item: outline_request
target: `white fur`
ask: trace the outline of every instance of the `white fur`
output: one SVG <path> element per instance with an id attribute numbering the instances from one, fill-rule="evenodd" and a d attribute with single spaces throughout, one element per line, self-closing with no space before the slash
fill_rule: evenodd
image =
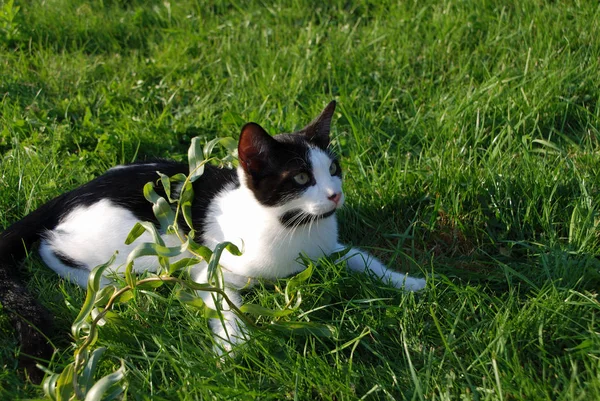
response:
<path id="1" fill-rule="evenodd" d="M 307 188 L 302 195 L 279 206 L 266 207 L 259 203 L 247 186 L 244 170 L 238 169 L 240 184 L 239 188 L 227 187 L 213 200 L 209 208 L 204 231 L 205 245 L 211 248 L 224 241 L 229 241 L 237 245 L 243 253 L 236 257 L 224 251 L 220 260 L 229 297 L 238 306 L 242 305 L 238 289 L 251 285 L 256 278 L 274 279 L 288 276 L 300 271 L 305 267 L 297 261 L 301 252 L 313 260 L 345 248 L 337 239 L 338 231 L 335 215 L 306 224 L 287 228 L 281 224 L 279 217 L 289 210 L 300 209 L 314 215 L 324 214 L 342 206 L 344 200 L 341 179 L 329 173 L 331 158 L 324 152 L 313 147 L 309 154 L 316 184 Z M 115 251 L 119 252 L 112 269 L 118 272 L 123 266 L 128 254 L 137 244 L 152 241 L 147 232 L 130 245 L 125 245 L 124 241 L 137 219 L 131 212 L 106 200 L 101 200 L 91 206 L 77 208 L 63 218 L 60 224 L 48 234 L 39 250 L 45 262 L 58 273 L 82 286 L 86 285 L 89 270 L 109 259 Z M 425 287 L 425 280 L 409 278 L 402 274 L 388 270 L 380 261 L 358 249 L 352 249 L 346 257 L 348 267 L 355 271 L 369 270 L 380 278 L 399 288 L 415 291 Z M 222 310 L 223 322 L 213 319 L 211 325 L 221 352 L 231 350 L 232 345 L 244 341 L 246 337 L 243 323 L 226 304 L 216 305 L 211 293 L 199 293 L 209 306 Z M 135 260 L 135 271 L 151 270 L 156 271 L 158 265 L 154 257 L 144 257 Z M 57 251 L 85 265 L 85 270 L 66 266 L 54 257 L 52 251 Z M 200 283 L 207 282 L 206 262 L 192 267 L 191 274 L 193 280 Z M 162 235 L 168 247 L 178 245 L 178 239 L 173 235 Z M 328 198 L 337 193 L 342 195 L 337 204 Z"/>
<path id="2" fill-rule="evenodd" d="M 244 251 L 241 257 L 223 254 L 221 263 L 227 272 L 244 277 L 276 278 L 288 276 L 303 269 L 303 265 L 297 262 L 298 255 L 303 252 L 315 259 L 331 252 L 337 247 L 337 222 L 333 216 L 313 223 L 292 228 L 284 228 L 278 218 L 286 212 L 295 209 L 301 209 L 313 214 L 323 214 L 336 209 L 336 204 L 327 198 L 333 194 L 341 192 L 341 181 L 338 177 L 329 175 L 330 158 L 323 152 L 315 149 L 311 153 L 311 159 L 317 184 L 308 188 L 301 196 L 280 206 L 266 207 L 259 203 L 245 184 L 245 176 L 241 168 L 238 172 L 241 184 L 236 190 L 226 189 L 219 194 L 210 206 L 204 236 L 207 246 L 211 248 L 224 241 L 231 241 Z"/>
<path id="3" fill-rule="evenodd" d="M 129 210 L 117 205 L 106 199 L 102 199 L 88 207 L 81 206 L 76 208 L 63 218 L 60 223 L 54 230 L 47 232 L 40 246 L 40 254 L 45 263 L 60 275 L 85 288 L 90 270 L 99 265 L 107 262 L 114 253 L 118 251 L 116 258 L 109 272 L 118 272 L 123 270 L 128 255 L 138 244 L 146 242 L 152 242 L 151 234 L 145 233 L 128 246 L 124 242 L 131 229 L 139 221 Z M 135 259 L 134 270 L 140 272 L 148 270 L 156 271 L 159 266 L 155 257 L 147 256 Z M 75 268 L 65 265 L 53 255 L 55 251 L 60 253 L 84 265 L 80 268 Z M 181 245 L 176 236 L 171 234 L 162 236 L 167 246 Z"/>

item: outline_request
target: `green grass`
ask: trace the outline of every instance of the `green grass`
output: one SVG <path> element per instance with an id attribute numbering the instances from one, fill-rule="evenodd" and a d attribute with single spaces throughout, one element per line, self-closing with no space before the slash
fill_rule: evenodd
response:
<path id="1" fill-rule="evenodd" d="M 263 330 L 233 360 L 218 364 L 204 319 L 163 290 L 160 298 L 139 293 L 133 303 L 121 308 L 122 326 L 102 328 L 99 343 L 108 347 L 104 370 L 114 370 L 122 357 L 126 362 L 129 399 L 268 399 L 587 400 L 600 399 L 599 205 L 600 191 L 600 9 L 596 1 L 582 1 L 369 1 L 192 2 L 190 1 L 19 1 L 0 12 L 0 226 L 4 227 L 60 193 L 80 185 L 118 163 L 154 157 L 184 158 L 191 137 L 237 136 L 244 121 L 257 121 L 272 133 L 297 129 L 310 120 L 334 97 L 339 103 L 333 130 L 333 146 L 343 157 L 347 206 L 339 215 L 342 240 L 372 251 L 397 269 L 429 277 L 427 291 L 406 295 L 363 276 L 352 275 L 326 261 L 303 289 L 302 317 L 337 327 L 336 338 L 291 337 Z M 26 264 L 31 273 L 29 285 L 67 331 L 83 301 L 84 291 L 57 278 L 33 255 Z M 18 345 L 4 314 L 0 313 L 0 399 L 42 397 L 41 389 L 22 379 L 15 370 Z M 283 297 L 274 290 L 258 288 L 246 295 L 246 300 L 268 306 L 281 305 Z M 55 339 L 60 348 L 50 367 L 59 371 L 72 355 L 67 339 Z"/>

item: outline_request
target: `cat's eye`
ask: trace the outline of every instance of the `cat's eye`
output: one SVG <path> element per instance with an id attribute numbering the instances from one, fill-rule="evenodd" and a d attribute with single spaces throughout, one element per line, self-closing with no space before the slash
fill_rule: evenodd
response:
<path id="1" fill-rule="evenodd" d="M 332 162 L 329 168 L 329 171 L 331 175 L 335 175 L 337 173 L 338 169 L 336 163 L 334 163 Z"/>
<path id="2" fill-rule="evenodd" d="M 293 178 L 296 183 L 300 185 L 305 185 L 309 182 L 310 178 L 308 174 L 304 172 L 303 172 L 294 176 Z"/>

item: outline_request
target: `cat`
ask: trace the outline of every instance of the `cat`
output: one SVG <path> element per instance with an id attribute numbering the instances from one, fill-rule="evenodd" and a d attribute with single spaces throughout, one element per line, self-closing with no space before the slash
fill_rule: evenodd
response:
<path id="1" fill-rule="evenodd" d="M 338 228 L 335 213 L 344 203 L 341 168 L 338 160 L 329 150 L 331 121 L 337 104 L 332 100 L 317 118 L 299 131 L 271 136 L 257 123 L 248 123 L 242 128 L 238 144 L 239 168 L 231 169 L 207 165 L 203 174 L 193 183 L 195 198 L 192 204 L 192 216 L 198 242 L 212 249 L 220 242 L 231 241 L 243 251 L 240 257 L 223 251 L 221 261 L 226 293 L 237 307 L 243 302 L 238 290 L 249 287 L 256 278 L 275 279 L 290 276 L 306 268 L 299 260 L 300 253 L 314 260 L 347 248 L 338 241 Z M 157 171 L 170 176 L 180 173 L 187 174 L 189 165 L 172 161 L 161 160 L 114 167 L 101 176 L 47 203 L 0 234 L 1 279 L 21 289 L 15 274 L 17 265 L 6 261 L 23 259 L 26 249 L 39 239 L 39 252 L 44 262 L 60 275 L 85 287 L 90 270 L 106 261 L 118 250 L 112 271 L 122 271 L 128 254 L 139 243 L 152 241 L 148 232 L 128 246 L 124 241 L 136 221 L 156 221 L 151 205 L 143 196 L 142 189 L 145 183 L 158 179 Z M 377 259 L 362 250 L 352 248 L 344 257 L 349 269 L 355 271 L 367 271 L 396 287 L 415 292 L 425 287 L 427 281 L 390 270 Z M 222 319 L 210 319 L 217 346 L 215 351 L 220 354 L 228 352 L 237 344 L 245 341 L 248 334 L 241 319 L 224 302 L 217 306 L 210 292 L 198 293 L 210 307 L 222 309 Z M 6 309 L 19 313 L 43 332 L 51 330 L 48 316 L 26 292 L 18 290 L 16 298 L 0 292 L 0 300 Z M 45 343 L 39 334 L 13 313 L 23 353 L 39 356 L 44 354 Z M 159 267 L 155 258 L 146 256 L 135 260 L 134 271 L 155 270 Z M 191 278 L 198 283 L 207 283 L 207 264 L 201 262 L 190 269 Z M 175 235 L 163 233 L 162 237 L 168 247 L 181 244 Z M 29 305 L 29 310 L 18 306 L 20 302 Z M 33 343 L 26 337 L 36 332 Z"/>

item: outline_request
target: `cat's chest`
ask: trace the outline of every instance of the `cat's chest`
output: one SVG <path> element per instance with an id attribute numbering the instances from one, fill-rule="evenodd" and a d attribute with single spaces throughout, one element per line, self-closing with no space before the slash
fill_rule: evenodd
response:
<path id="1" fill-rule="evenodd" d="M 337 223 L 334 216 L 292 228 L 286 228 L 278 220 L 275 209 L 261 206 L 248 200 L 245 193 L 233 192 L 220 195 L 211 205 L 208 212 L 203 237 L 205 244 L 211 248 L 222 241 L 230 241 L 239 247 L 243 252 L 241 256 L 233 256 L 224 252 L 220 263 L 226 268 L 237 274 L 267 278 L 285 277 L 298 271 L 304 267 L 296 261 L 301 253 L 312 259 L 316 259 L 333 251 L 337 243 Z"/>

